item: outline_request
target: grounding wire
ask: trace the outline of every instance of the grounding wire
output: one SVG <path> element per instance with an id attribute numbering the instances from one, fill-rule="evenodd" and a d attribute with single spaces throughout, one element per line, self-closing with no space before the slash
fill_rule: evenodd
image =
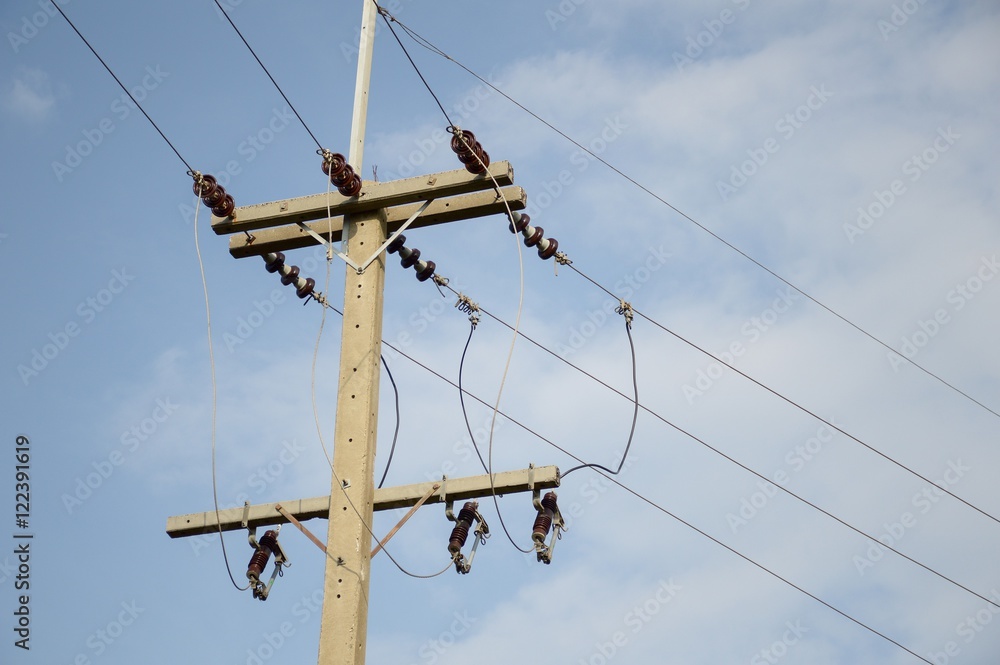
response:
<path id="1" fill-rule="evenodd" d="M 492 83 L 462 63 L 456 60 L 404 24 L 393 17 L 391 18 L 418 44 L 456 65 L 538 121 L 630 183 L 746 259 L 842 321 L 905 361 L 995 416 L 1000 417 L 1000 413 L 986 405 L 935 373 L 895 350 L 888 344 L 864 329 L 777 273 L 701 223 L 582 144 L 516 100 Z"/>
<path id="2" fill-rule="evenodd" d="M 713 446 L 706 441 L 672 422 L 650 408 L 640 403 L 636 394 L 635 403 L 653 417 L 733 464 L 775 487 L 786 494 L 825 515 L 869 540 L 882 546 L 923 569 L 965 591 L 995 606 L 1000 607 L 997 602 L 979 593 L 889 545 L 885 545 L 875 537 L 856 527 L 782 485 L 773 483 L 764 475 Z M 527 341 L 623 398 L 630 399 L 626 394 L 615 388 L 598 377 L 569 361 L 522 332 L 520 335 Z M 545 438 L 516 421 L 512 421 L 533 435 L 577 460 L 576 456 L 563 450 Z M 512 329 L 510 325 L 479 305 L 479 311 L 507 328 Z M 563 479 L 571 471 L 586 466 L 600 468 L 610 473 L 608 469 L 596 465 L 582 464 L 559 475 Z M 446 285 L 454 293 L 458 294 L 454 289 Z M 501 414 L 510 419 L 506 414 Z"/>
<path id="3" fill-rule="evenodd" d="M 206 311 L 206 321 L 211 381 L 211 462 L 213 501 L 222 551 L 228 575 L 234 587 L 241 592 L 250 588 L 249 582 L 246 587 L 241 587 L 236 582 L 229 563 L 223 533 L 219 511 L 217 484 L 216 453 L 217 413 L 217 382 L 211 324 L 211 312 L 208 288 L 200 246 L 198 227 L 198 213 L 200 201 L 196 197 L 194 223 L 194 241 L 203 289 Z"/>
<path id="4" fill-rule="evenodd" d="M 999 524 L 1000 520 L 989 513 L 957 495 L 871 445 L 846 431 L 842 428 L 754 378 L 665 326 L 637 309 L 634 309 L 635 314 L 641 316 L 654 325 L 681 341 L 718 362 L 723 364 L 750 381 L 803 412 L 832 428 L 888 461 L 948 495 Z M 604 292 L 615 297 L 611 291 L 578 269 L 574 264 L 570 263 L 569 268 Z"/>
<path id="5" fill-rule="evenodd" d="M 321 151 L 324 149 L 316 137 L 309 128 L 276 81 L 245 38 L 218 0 L 214 0 L 216 5 L 241 39 L 272 83 L 296 116 L 302 125 Z"/>
<path id="6" fill-rule="evenodd" d="M 190 173 L 195 171 L 183 157 L 175 147 L 124 85 L 94 48 L 76 27 L 63 11 L 57 2 L 53 2 L 54 7 L 62 16 L 114 79 L 135 105 L 142 113 L 186 167 Z"/>
<path id="7" fill-rule="evenodd" d="M 924 662 L 933 664 L 901 644 L 820 598 L 766 567 L 671 512 L 615 478 L 598 471 L 609 480 L 637 498 L 719 545 L 765 572 L 851 621 L 913 655 Z M 506 418 L 532 435 L 575 460 L 582 463 L 582 459 L 503 412 L 499 413 Z M 383 339 L 383 344 L 453 387 L 457 387 L 454 382 Z M 470 392 L 466 392 L 469 396 L 485 406 L 492 407 L 489 403 Z"/>

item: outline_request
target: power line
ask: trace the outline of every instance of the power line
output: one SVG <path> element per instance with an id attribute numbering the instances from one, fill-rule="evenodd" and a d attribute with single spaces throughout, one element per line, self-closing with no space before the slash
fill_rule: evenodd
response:
<path id="1" fill-rule="evenodd" d="M 663 513 L 669 516 L 772 576 L 837 613 L 926 663 L 934 664 L 900 643 L 832 605 L 740 552 L 671 512 L 615 478 L 602 472 L 598 471 L 609 480 L 637 498 Z M 501 415 L 542 441 L 577 461 L 583 463 L 580 458 L 500 410 Z M 442 375 L 391 344 L 383 340 L 383 344 L 435 376 L 456 388 L 456 384 Z M 466 392 L 469 396 L 485 406 L 492 408 L 490 404 L 470 392 Z"/>
<path id="2" fill-rule="evenodd" d="M 846 323 L 895 355 L 1000 419 L 999 413 L 935 373 L 919 364 L 913 359 L 901 354 L 886 343 L 814 297 L 724 238 L 711 230 L 680 209 L 603 158 L 519 102 L 492 83 L 471 69 L 437 47 L 394 17 L 393 21 L 399 25 L 417 44 L 453 63 L 535 119 L 633 185 L 752 263 L 839 319 Z"/>
<path id="3" fill-rule="evenodd" d="M 124 85 L 90 43 L 76 27 L 63 11 L 57 2 L 52 2 L 53 6 L 62 16 L 114 79 L 135 105 L 142 113 L 153 127 L 173 151 L 186 167 L 189 173 L 194 173 L 194 170 L 175 147 Z"/>
<path id="4" fill-rule="evenodd" d="M 272 83 L 299 120 L 302 125 L 318 147 L 319 151 L 324 151 L 323 147 L 283 91 L 274 78 L 260 59 L 218 0 L 214 0 L 216 5 L 236 32 Z"/>
<path id="5" fill-rule="evenodd" d="M 635 380 L 635 357 L 633 344 L 633 386 L 636 390 L 634 401 L 637 406 L 665 424 L 730 462 L 766 482 L 773 485 L 783 492 L 861 535 L 872 542 L 880 545 L 947 582 L 995 606 L 1000 607 L 997 602 L 979 593 L 902 552 L 840 518 L 807 499 L 779 484 L 772 483 L 766 476 L 711 445 L 706 441 L 672 422 L 639 402 Z M 522 332 L 519 335 L 527 341 L 608 389 L 626 399 L 630 398 L 604 381 L 569 361 Z M 572 471 L 585 467 L 598 468 L 613 475 L 618 475 L 603 466 L 590 464 L 582 464 L 561 474 L 564 478 Z M 481 306 L 476 309 L 505 327 L 512 329 L 510 325 Z M 623 464 L 628 451 L 627 447 L 622 459 Z M 536 433 L 530 432 L 540 439 L 546 440 Z M 634 414 L 632 429 L 634 434 L 635 420 Z M 629 444 L 633 438 L 630 433 Z M 454 289 L 448 288 L 454 293 Z M 620 472 L 621 463 L 618 468 Z"/>
<path id="6" fill-rule="evenodd" d="M 728 367 L 750 381 L 798 409 L 832 428 L 895 465 L 952 497 L 981 514 L 1000 524 L 1000 519 L 981 509 L 919 473 L 885 453 L 879 450 L 826 419 L 754 378 L 665 326 L 636 308 L 635 313 L 682 342 Z M 588 276 L 571 263 L 567 266 L 579 275 L 604 292 L 614 297 L 613 293 L 595 280 Z"/>

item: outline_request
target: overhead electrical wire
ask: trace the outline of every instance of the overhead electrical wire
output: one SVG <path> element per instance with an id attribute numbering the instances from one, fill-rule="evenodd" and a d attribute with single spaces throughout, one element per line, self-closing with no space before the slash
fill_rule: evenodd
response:
<path id="1" fill-rule="evenodd" d="M 636 392 L 633 400 L 636 406 L 629 442 L 630 446 L 635 427 L 635 416 L 639 407 L 670 427 L 735 465 L 774 486 L 779 490 L 857 533 L 870 541 L 883 547 L 951 584 L 999 608 L 998 602 L 968 587 L 876 538 L 823 508 L 780 484 L 773 483 L 764 475 L 708 443 L 708 442 L 679 426 L 639 402 L 637 388 L 635 384 L 635 352 L 632 344 L 633 364 L 633 387 Z M 586 371 L 535 340 L 521 331 L 520 336 L 535 346 L 625 399 L 632 399 L 593 374 Z M 581 464 L 559 475 L 564 478 L 572 471 L 586 467 L 598 468 L 613 475 L 620 471 L 627 455 L 628 445 L 616 473 L 602 466 L 590 464 Z M 511 325 L 477 304 L 477 311 L 512 330 Z M 537 437 L 548 443 L 545 439 L 536 433 L 528 430 Z M 458 295 L 457 291 L 446 285 L 449 290 Z M 459 392 L 464 392 L 459 384 Z"/>
<path id="2" fill-rule="evenodd" d="M 248 49 L 284 100 L 295 115 L 299 120 L 303 127 L 316 144 L 320 152 L 325 150 L 278 84 L 239 29 L 232 20 L 222 5 L 218 0 L 214 0 L 216 5 Z"/>
<path id="3" fill-rule="evenodd" d="M 390 14 L 386 13 L 393 22 L 400 26 L 405 33 L 419 45 L 454 64 L 500 95 L 539 122 L 630 183 L 752 263 L 811 301 L 903 360 L 1000 419 L 1000 413 L 986 405 L 944 378 L 895 350 L 888 344 L 811 295 L 704 225 L 609 162 L 600 155 L 591 150 L 548 121 L 529 109 L 482 76 L 434 45 Z"/>
<path id="4" fill-rule="evenodd" d="M 637 498 L 719 545 L 765 572 L 851 621 L 930 665 L 934 664 L 900 643 L 820 598 L 784 577 L 683 519 L 623 483 L 616 478 L 598 471 L 609 480 Z M 582 459 L 513 418 L 501 410 L 500 415 L 547 444 L 578 462 L 583 463 Z M 383 344 L 394 351 L 445 382 L 457 388 L 457 384 L 383 339 Z M 483 399 L 470 392 L 465 392 L 472 398 L 488 408 L 493 407 Z"/>
<path id="5" fill-rule="evenodd" d="M 57 2 L 53 2 L 52 4 L 100 62 L 149 122 L 185 166 L 190 174 L 195 171 L 170 141 L 130 92 L 86 38 L 82 34 L 64 12 Z"/>
<path id="6" fill-rule="evenodd" d="M 635 313 L 674 337 L 716 361 L 728 367 L 750 381 L 791 405 L 844 435 L 893 464 L 955 499 L 992 520 L 1000 525 L 1000 519 L 987 512 L 916 471 L 835 424 L 749 375 L 679 334 L 637 309 L 634 309 Z M 616 297 L 611 291 L 581 271 L 570 262 L 568 267 L 589 282 L 612 297 Z"/>

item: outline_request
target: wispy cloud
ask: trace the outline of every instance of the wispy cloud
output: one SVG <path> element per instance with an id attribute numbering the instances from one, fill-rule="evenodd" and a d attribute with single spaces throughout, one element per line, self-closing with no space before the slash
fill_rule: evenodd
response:
<path id="1" fill-rule="evenodd" d="M 15 117 L 28 122 L 41 122 L 47 119 L 53 111 L 56 100 L 48 74 L 39 68 L 20 67 L 14 74 L 11 82 L 3 96 L 3 106 L 7 113 Z"/>

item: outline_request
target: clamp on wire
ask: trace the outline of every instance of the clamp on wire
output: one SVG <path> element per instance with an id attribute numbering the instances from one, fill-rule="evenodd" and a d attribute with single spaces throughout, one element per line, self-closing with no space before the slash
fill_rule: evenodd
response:
<path id="1" fill-rule="evenodd" d="M 455 306 L 460 312 L 469 314 L 469 320 L 474 328 L 479 323 L 480 319 L 479 315 L 480 309 L 478 305 L 467 296 L 460 293 Z"/>
<path id="2" fill-rule="evenodd" d="M 246 575 L 251 585 L 254 598 L 265 602 L 277 577 L 283 576 L 282 566 L 291 566 L 278 540 L 281 524 L 275 530 L 267 530 L 258 542 L 256 535 L 256 528 L 248 527 L 249 502 L 244 503 L 243 526 L 248 529 L 248 541 L 254 552 L 248 566 Z M 266 584 L 259 579 L 272 553 L 274 554 L 274 569 L 270 578 Z"/>
<path id="3" fill-rule="evenodd" d="M 634 316 L 634 312 L 631 304 L 620 298 L 620 304 L 616 309 L 616 313 L 625 316 L 627 327 L 631 328 Z"/>
<path id="4" fill-rule="evenodd" d="M 478 546 L 485 543 L 490 534 L 489 527 L 478 510 L 478 502 L 474 501 L 466 502 L 456 519 L 453 508 L 454 502 L 449 499 L 446 503 L 446 518 L 456 523 L 450 537 L 448 548 L 458 573 L 465 574 L 470 572 L 473 560 Z M 473 523 L 477 524 L 474 534 L 475 541 L 466 560 L 461 551 L 466 542 L 471 527 Z"/>
<path id="5" fill-rule="evenodd" d="M 562 538 L 562 532 L 568 530 L 557 505 L 557 495 L 552 490 L 540 499 L 540 489 L 533 489 L 532 501 L 538 513 L 533 526 L 532 537 L 536 554 L 537 560 L 550 565 L 556 541 Z M 549 544 L 545 545 L 545 539 L 551 527 L 552 529 L 552 537 Z"/>

